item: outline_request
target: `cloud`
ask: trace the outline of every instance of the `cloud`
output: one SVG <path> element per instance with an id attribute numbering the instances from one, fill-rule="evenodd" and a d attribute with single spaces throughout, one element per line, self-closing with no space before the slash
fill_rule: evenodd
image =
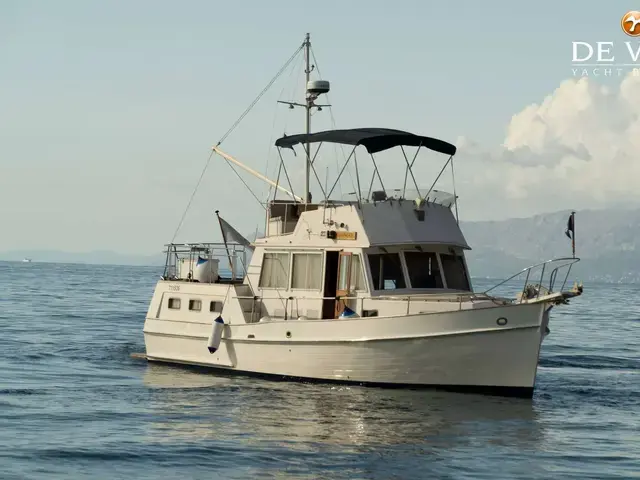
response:
<path id="1" fill-rule="evenodd" d="M 461 216 L 464 220 L 493 219 L 533 215 L 561 210 L 611 207 L 621 205 L 640 205 L 640 77 L 629 75 L 614 89 L 586 77 L 566 80 L 538 103 L 526 106 L 507 122 L 503 142 L 488 146 L 468 138 L 459 138 L 454 142 L 458 148 L 455 163 L 455 176 Z M 397 150 L 376 154 L 376 160 L 386 187 L 398 188 L 404 185 L 404 169 Z M 313 166 L 324 187 L 327 167 L 331 172 L 329 190 L 351 150 L 334 146 L 332 150 L 323 150 Z M 298 196 L 303 196 L 304 172 L 303 151 L 297 148 L 297 157 L 290 152 L 283 153 L 289 178 Z M 414 172 L 420 187 L 429 187 L 445 160 L 434 153 L 433 161 L 420 161 Z M 353 199 L 348 193 L 356 190 L 354 164 L 352 160 L 332 196 Z M 369 188 L 373 170 L 367 156 L 358 153 L 362 190 L 366 192 Z M 277 179 L 279 158 L 272 148 L 267 176 Z M 435 188 L 451 192 L 451 175 L 446 171 Z M 315 200 L 322 198 L 316 177 L 312 172 L 311 185 Z M 261 198 L 267 198 L 265 184 L 249 179 L 256 186 Z M 283 171 L 280 176 L 280 184 L 289 189 L 289 183 Z M 414 188 L 411 177 L 406 181 L 409 189 Z M 380 188 L 376 178 L 372 188 Z M 277 198 L 286 198 L 280 192 Z"/>
<path id="2" fill-rule="evenodd" d="M 631 75 L 625 77 L 618 88 L 614 90 L 585 78 L 566 80 L 539 104 L 530 105 L 512 117 L 507 127 L 504 142 L 497 148 L 489 149 L 464 137 L 458 140 L 460 164 L 468 167 L 467 171 L 461 166 L 461 204 L 468 203 L 468 212 L 473 217 L 491 217 L 488 213 L 499 210 L 502 216 L 523 216 L 551 210 L 570 208 L 597 208 L 622 203 L 636 203 L 640 201 L 640 77 Z M 483 192 L 491 200 L 484 202 L 465 202 L 465 196 L 476 196 Z M 480 204 L 488 206 L 483 213 Z"/>

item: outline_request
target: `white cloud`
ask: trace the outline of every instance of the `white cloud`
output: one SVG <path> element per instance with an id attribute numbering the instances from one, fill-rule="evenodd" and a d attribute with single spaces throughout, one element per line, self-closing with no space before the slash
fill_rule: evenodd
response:
<path id="1" fill-rule="evenodd" d="M 491 218 L 528 215 L 546 211 L 570 208 L 597 208 L 622 203 L 637 203 L 640 199 L 640 77 L 629 74 L 615 91 L 584 78 L 565 81 L 539 104 L 529 105 L 513 117 L 507 127 L 505 140 L 499 148 L 489 150 L 467 139 L 458 139 L 461 205 L 466 207 L 467 218 Z M 472 200 L 483 194 L 482 201 Z"/>

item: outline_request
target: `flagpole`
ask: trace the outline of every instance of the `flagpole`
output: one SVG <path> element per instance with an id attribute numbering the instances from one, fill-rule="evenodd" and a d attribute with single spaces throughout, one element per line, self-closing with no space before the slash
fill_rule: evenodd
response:
<path id="1" fill-rule="evenodd" d="M 229 250 L 226 238 L 222 224 L 219 214 L 219 210 L 216 210 L 215 213 L 218 219 L 219 224 L 224 243 L 228 258 L 232 279 L 236 280 L 235 279 L 235 273 L 233 267 L 232 259 Z"/>
<path id="2" fill-rule="evenodd" d="M 572 211 L 571 215 L 572 219 L 572 225 L 573 229 L 572 234 L 572 254 L 574 259 L 575 257 L 575 211 Z"/>

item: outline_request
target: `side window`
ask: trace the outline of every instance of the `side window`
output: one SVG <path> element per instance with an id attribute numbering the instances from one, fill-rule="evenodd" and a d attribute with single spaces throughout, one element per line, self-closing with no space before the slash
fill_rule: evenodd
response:
<path id="1" fill-rule="evenodd" d="M 220 313 L 222 310 L 223 305 L 222 304 L 221 302 L 211 301 L 209 307 L 209 311 L 212 312 L 216 312 Z"/>
<path id="2" fill-rule="evenodd" d="M 312 253 L 293 253 L 292 282 L 292 288 L 297 289 L 320 290 L 322 278 L 322 254 Z"/>
<path id="3" fill-rule="evenodd" d="M 168 301 L 168 308 L 171 309 L 180 309 L 181 307 L 181 300 L 178 298 L 169 298 Z"/>
<path id="4" fill-rule="evenodd" d="M 347 291 L 350 287 L 349 280 L 350 282 L 350 277 L 351 259 L 352 255 L 347 254 L 345 255 L 340 255 L 339 258 L 338 274 L 337 289 L 339 291 Z"/>
<path id="5" fill-rule="evenodd" d="M 470 290 L 470 286 L 463 260 L 462 256 L 447 254 L 441 254 L 440 256 L 448 289 L 468 291 Z"/>
<path id="6" fill-rule="evenodd" d="M 390 290 L 407 288 L 402 270 L 400 258 L 399 254 L 395 253 L 388 253 L 386 254 L 369 254 L 368 256 L 372 277 L 374 289 L 379 290 Z"/>
<path id="7" fill-rule="evenodd" d="M 189 299 L 189 310 L 196 311 L 201 311 L 202 305 L 201 300 L 195 300 L 191 299 L 190 301 Z"/>
<path id="8" fill-rule="evenodd" d="M 351 272 L 351 279 L 350 284 L 356 291 L 360 291 L 365 290 L 365 285 L 360 255 L 354 254 L 352 255 Z"/>
<path id="9" fill-rule="evenodd" d="M 260 279 L 259 286 L 263 288 L 272 288 L 287 289 L 289 281 L 289 253 L 270 253 L 268 252 L 264 254 Z"/>
<path id="10" fill-rule="evenodd" d="M 443 282 L 436 254 L 431 252 L 424 252 L 412 251 L 410 252 L 404 252 L 410 283 L 412 288 L 443 288 Z"/>

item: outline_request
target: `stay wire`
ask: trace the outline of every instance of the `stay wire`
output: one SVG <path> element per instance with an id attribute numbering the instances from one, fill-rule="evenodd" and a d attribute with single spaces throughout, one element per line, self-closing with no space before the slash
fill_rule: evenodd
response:
<path id="1" fill-rule="evenodd" d="M 225 133 L 218 142 L 216 146 L 218 146 L 228 137 L 255 105 L 282 73 L 303 49 L 305 43 L 302 43 L 276 74 L 247 108 Z M 209 165 L 214 152 L 212 151 L 207 160 L 204 166 L 194 189 L 191 195 L 170 243 L 173 243 L 185 219 L 191 204 L 195 196 Z M 232 165 L 228 161 L 226 162 L 260 204 L 264 208 L 263 204 L 256 196 Z"/>
<path id="2" fill-rule="evenodd" d="M 260 205 L 262 208 L 266 210 L 266 208 L 264 204 L 256 195 L 237 171 L 229 161 L 225 159 L 226 162 L 232 170 L 241 181 L 247 189 Z"/>
<path id="3" fill-rule="evenodd" d="M 303 48 L 305 44 L 301 44 L 291 57 L 287 61 L 253 101 L 222 137 L 217 144 L 218 147 L 232 132 L 242 120 L 249 112 L 277 79 L 282 73 L 296 57 Z"/>
<path id="4" fill-rule="evenodd" d="M 186 215 L 194 198 L 200 184 L 203 178 L 212 157 L 214 152 L 212 151 L 209 156 L 202 171 L 194 189 L 191 195 L 177 227 L 174 233 L 170 243 L 173 243 L 186 217 Z"/>
<path id="5" fill-rule="evenodd" d="M 313 47 L 310 47 L 311 53 L 315 67 L 317 70 L 319 75 L 322 76 L 315 54 Z M 336 129 L 336 123 L 335 118 L 333 112 L 333 107 L 329 107 L 329 111 L 332 124 L 333 128 Z M 356 187 L 354 183 L 353 177 L 351 174 L 350 170 L 347 170 L 347 174 L 348 174 L 352 184 L 353 189 L 356 190 Z M 346 158 L 343 145 L 339 145 L 343 158 Z M 330 98 L 328 92 L 326 95 L 328 103 L 330 103 Z M 339 162 L 336 158 L 336 166 L 340 167 L 339 166 Z M 339 184 L 339 188 L 342 195 L 342 188 Z"/>
<path id="6" fill-rule="evenodd" d="M 270 153 L 273 145 L 272 141 L 273 139 L 277 117 L 278 117 L 278 108 L 274 109 L 274 113 L 270 137 L 268 144 L 267 153 L 266 158 L 267 158 L 265 170 L 264 175 L 268 177 L 269 171 Z M 291 79 L 296 68 L 291 68 L 288 79 L 289 85 L 285 84 L 281 90 L 278 98 L 282 98 L 284 94 L 285 90 L 291 83 Z M 264 195 L 264 191 L 265 190 L 261 191 L 261 196 L 266 196 L 265 204 L 269 201 L 271 190 L 276 187 L 269 186 L 266 190 L 266 195 Z M 285 121 L 285 131 L 286 129 L 286 119 Z"/>

